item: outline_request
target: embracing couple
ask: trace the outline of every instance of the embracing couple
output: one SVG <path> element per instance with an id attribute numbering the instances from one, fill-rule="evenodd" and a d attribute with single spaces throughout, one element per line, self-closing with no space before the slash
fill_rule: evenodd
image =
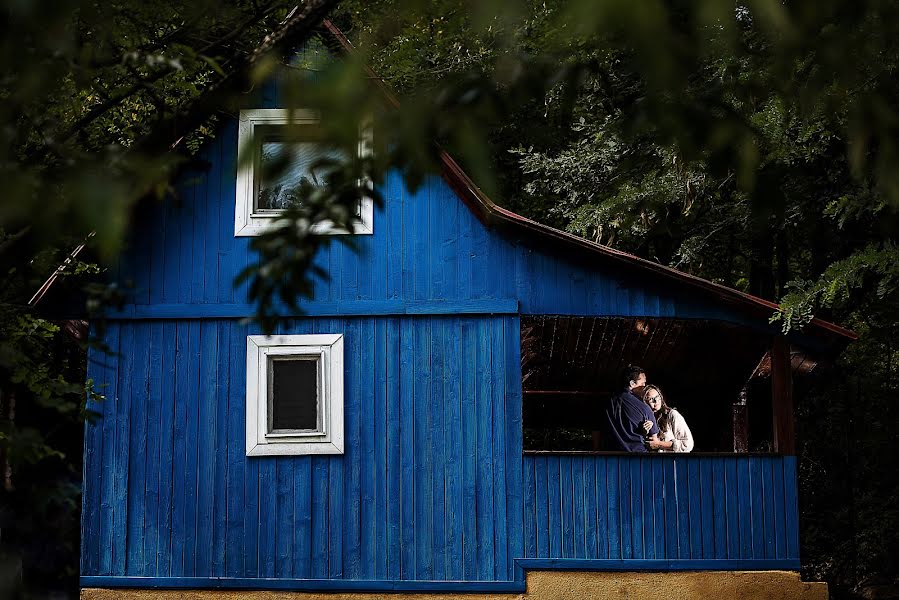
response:
<path id="1" fill-rule="evenodd" d="M 601 412 L 603 449 L 610 451 L 641 452 L 653 451 L 664 452 L 690 452 L 694 445 L 692 435 L 682 415 L 675 409 L 668 407 L 660 389 L 656 386 L 646 384 L 646 372 L 638 366 L 629 365 L 622 372 L 620 382 L 624 388 L 608 400 Z"/>

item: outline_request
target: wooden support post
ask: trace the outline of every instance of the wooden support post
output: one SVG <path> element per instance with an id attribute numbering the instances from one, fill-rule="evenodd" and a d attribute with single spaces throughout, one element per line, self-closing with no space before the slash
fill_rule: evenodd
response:
<path id="1" fill-rule="evenodd" d="M 771 352 L 771 371 L 774 450 L 779 453 L 789 455 L 795 455 L 795 440 L 793 414 L 794 410 L 790 345 L 783 336 L 776 336 L 773 342 Z"/>
<path id="2" fill-rule="evenodd" d="M 745 388 L 740 392 L 738 400 L 732 405 L 733 441 L 733 452 L 738 453 L 745 453 L 749 451 L 748 434 L 748 418 L 747 391 Z"/>

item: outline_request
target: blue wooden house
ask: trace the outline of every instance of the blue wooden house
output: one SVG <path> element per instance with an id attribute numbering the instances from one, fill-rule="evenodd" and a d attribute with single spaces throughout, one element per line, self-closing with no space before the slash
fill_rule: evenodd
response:
<path id="1" fill-rule="evenodd" d="M 269 338 L 242 322 L 254 309 L 231 281 L 253 258 L 248 243 L 279 210 L 254 160 L 238 163 L 238 148 L 248 135 L 263 139 L 253 150 L 264 155 L 286 118 L 275 82 L 239 114 L 224 120 L 216 137 L 200 153 L 212 167 L 184 178 L 181 207 L 166 205 L 136 226 L 133 244 L 121 263 L 135 284 L 128 305 L 111 317 L 103 335 L 113 354 L 92 353 L 89 376 L 104 387 L 106 400 L 93 407 L 103 416 L 86 426 L 81 583 L 88 597 L 115 597 L 121 588 L 164 590 L 296 590 L 309 592 L 482 593 L 553 597 L 560 580 L 592 589 L 647 589 L 669 578 L 690 577 L 711 594 L 733 585 L 735 574 L 775 597 L 823 597 L 827 589 L 800 583 L 796 460 L 792 440 L 792 380 L 852 333 L 816 319 L 803 334 L 787 340 L 766 322 L 774 304 L 581 239 L 512 214 L 489 201 L 448 155 L 442 157 L 444 170 L 412 194 L 397 171 L 383 185 L 384 206 L 359 206 L 356 252 L 334 243 L 316 258 L 330 278 L 317 282 L 312 299 Z M 589 430 L 596 400 L 615 390 L 612 372 L 636 361 L 681 404 L 698 440 L 694 454 L 632 455 L 594 452 L 588 445 L 559 449 L 558 431 Z M 346 44 L 330 24 L 323 35 Z M 699 381 L 715 390 L 698 395 Z M 299 115 L 314 127 L 315 114 Z"/>

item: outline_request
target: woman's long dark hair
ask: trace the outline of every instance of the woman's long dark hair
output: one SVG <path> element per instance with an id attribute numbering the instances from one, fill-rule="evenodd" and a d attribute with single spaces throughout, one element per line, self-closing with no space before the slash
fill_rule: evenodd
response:
<path id="1" fill-rule="evenodd" d="M 647 405 L 649 404 L 646 397 L 650 390 L 654 390 L 658 393 L 661 400 L 661 405 L 660 410 L 656 413 L 654 413 L 660 430 L 670 430 L 670 414 L 672 409 L 666 403 L 664 394 L 663 394 L 658 386 L 650 384 L 644 387 L 642 394 L 642 398 Z"/>

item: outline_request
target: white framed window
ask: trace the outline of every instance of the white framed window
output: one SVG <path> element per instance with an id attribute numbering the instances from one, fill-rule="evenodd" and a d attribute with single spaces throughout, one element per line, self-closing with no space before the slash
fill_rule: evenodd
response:
<path id="1" fill-rule="evenodd" d="M 294 196 L 292 192 L 305 180 L 315 185 L 321 184 L 321 175 L 313 167 L 320 158 L 344 158 L 339 152 L 322 143 L 319 112 L 299 109 L 253 109 L 240 111 L 238 134 L 238 164 L 235 215 L 235 237 L 257 236 L 273 225 Z M 356 216 L 352 233 L 328 223 L 320 223 L 315 226 L 318 233 L 342 234 L 372 234 L 373 206 L 371 197 L 365 197 L 356 208 Z M 370 152 L 371 128 L 362 128 L 360 133 L 356 156 L 361 157 Z M 280 176 L 266 178 L 263 173 L 270 170 L 263 167 L 277 163 L 283 163 Z"/>
<path id="2" fill-rule="evenodd" d="M 344 446 L 343 399 L 343 336 L 339 334 L 256 336 L 247 336 L 246 391 L 246 456 L 330 454 L 342 454 Z"/>

